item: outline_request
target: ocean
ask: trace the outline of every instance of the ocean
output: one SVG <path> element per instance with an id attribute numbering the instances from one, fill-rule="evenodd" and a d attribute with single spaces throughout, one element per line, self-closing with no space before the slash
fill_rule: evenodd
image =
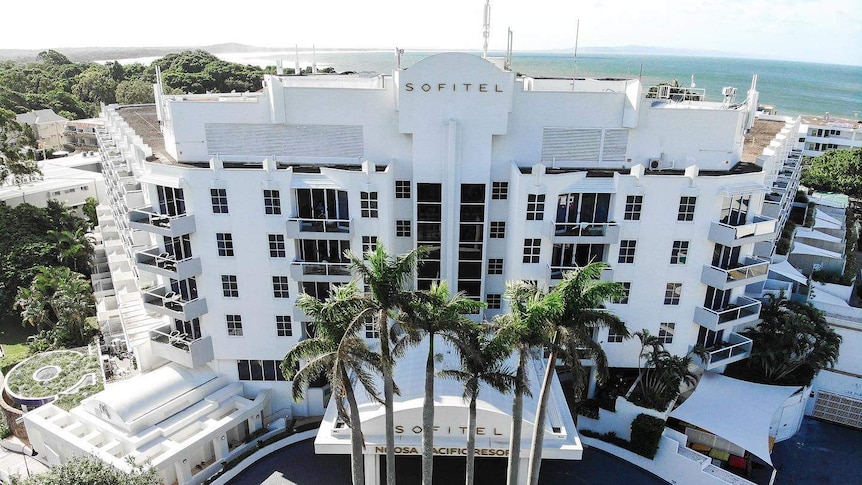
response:
<path id="1" fill-rule="evenodd" d="M 855 66 L 719 57 L 692 57 L 659 55 L 579 54 L 576 68 L 573 53 L 559 52 L 514 52 L 512 60 L 512 70 L 534 77 L 572 77 L 575 71 L 578 77 L 640 77 L 646 86 L 677 79 L 681 86 L 689 86 L 693 76 L 697 88 L 705 88 L 707 100 L 721 101 L 721 87 L 730 86 L 738 88 L 738 99 L 743 98 L 751 84 L 753 75 L 758 74 L 757 88 L 760 93 L 760 103 L 775 106 L 779 115 L 822 114 L 828 112 L 834 117 L 859 119 L 862 112 L 862 66 Z M 393 50 L 337 51 L 317 51 L 315 58 L 318 68 L 332 67 L 339 72 L 347 71 L 391 73 L 396 63 Z M 275 65 L 277 59 L 282 59 L 285 68 L 295 66 L 296 52 L 289 50 L 281 52 L 254 52 L 217 54 L 224 60 L 266 67 Z M 402 57 L 402 67 L 408 68 L 418 61 L 436 52 L 430 51 L 406 51 Z M 299 55 L 302 68 L 312 63 L 312 51 L 300 50 Z M 149 64 L 154 58 L 120 60 L 124 63 L 137 61 Z M 489 56 L 502 57 L 503 52 L 489 52 Z"/>

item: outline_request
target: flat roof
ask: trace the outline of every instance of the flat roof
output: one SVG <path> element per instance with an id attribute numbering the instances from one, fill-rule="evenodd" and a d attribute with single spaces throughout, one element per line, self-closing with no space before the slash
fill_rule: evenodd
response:
<path id="1" fill-rule="evenodd" d="M 174 165 L 178 163 L 165 149 L 164 137 L 161 132 L 155 104 L 145 105 L 121 106 L 116 109 L 116 112 L 126 121 L 136 134 L 142 138 L 143 142 L 151 148 L 153 155 L 148 161 L 150 162 Z"/>
<path id="2" fill-rule="evenodd" d="M 800 117 L 802 124 L 823 126 L 848 129 L 857 129 L 862 128 L 862 120 L 845 118 L 839 118 L 831 116 L 804 115 Z"/>
<path id="3" fill-rule="evenodd" d="M 741 160 L 744 162 L 754 163 L 758 157 L 763 153 L 764 148 L 766 148 L 786 124 L 784 121 L 768 120 L 757 118 L 754 122 L 753 127 L 745 137 Z"/>

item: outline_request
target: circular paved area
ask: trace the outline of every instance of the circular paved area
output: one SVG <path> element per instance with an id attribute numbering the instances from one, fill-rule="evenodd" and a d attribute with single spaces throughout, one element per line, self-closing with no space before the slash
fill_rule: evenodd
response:
<path id="1" fill-rule="evenodd" d="M 326 485 L 350 483 L 350 464 L 348 455 L 316 455 L 313 451 L 313 440 L 307 440 L 300 443 L 286 447 L 262 459 L 240 474 L 229 483 L 233 485 Z M 550 485 L 562 484 L 655 485 L 666 483 L 644 470 L 594 448 L 584 450 L 582 461 L 549 460 L 543 464 L 540 483 Z M 435 458 L 434 469 L 434 483 L 444 485 L 464 483 L 464 458 Z M 493 485 L 505 483 L 506 459 L 477 459 L 476 485 Z M 397 458 L 398 485 L 420 484 L 420 468 L 421 458 L 417 457 L 401 457 Z"/>

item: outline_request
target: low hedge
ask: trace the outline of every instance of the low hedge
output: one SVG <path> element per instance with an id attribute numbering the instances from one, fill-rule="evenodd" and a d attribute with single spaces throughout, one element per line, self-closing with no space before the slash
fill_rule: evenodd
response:
<path id="1" fill-rule="evenodd" d="M 632 423 L 631 428 L 631 451 L 648 458 L 653 459 L 659 447 L 659 443 L 665 426 L 665 421 L 659 418 L 642 413 L 638 415 Z"/>

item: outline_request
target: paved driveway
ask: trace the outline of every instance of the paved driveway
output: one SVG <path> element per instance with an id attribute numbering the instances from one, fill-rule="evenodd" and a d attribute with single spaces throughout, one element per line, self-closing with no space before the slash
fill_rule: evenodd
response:
<path id="1" fill-rule="evenodd" d="M 230 485 L 329 485 L 350 483 L 349 455 L 315 455 L 313 451 L 313 440 L 307 440 L 278 451 L 259 461 L 232 480 Z M 585 450 L 581 461 L 552 460 L 544 463 L 540 482 L 547 485 L 556 484 L 658 485 L 666 482 L 637 467 L 594 448 Z M 464 483 L 464 460 L 456 458 L 436 458 L 435 463 L 434 483 L 444 485 Z M 496 485 L 505 482 L 506 461 L 502 459 L 478 459 L 476 485 Z M 398 485 L 420 484 L 420 457 L 398 457 Z"/>
<path id="2" fill-rule="evenodd" d="M 805 484 L 830 485 L 841 485 L 855 483 L 862 483 L 862 431 L 805 417 L 799 431 L 791 438 L 775 445 L 772 456 L 773 463 L 778 471 L 776 483 L 780 485 Z"/>

